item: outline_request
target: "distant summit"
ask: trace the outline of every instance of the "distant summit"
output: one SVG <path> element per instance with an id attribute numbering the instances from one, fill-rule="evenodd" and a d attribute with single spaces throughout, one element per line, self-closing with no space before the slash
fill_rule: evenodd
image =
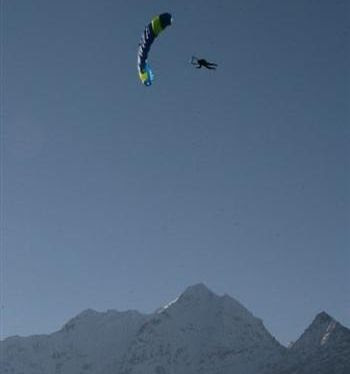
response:
<path id="1" fill-rule="evenodd" d="M 184 292 L 179 296 L 181 297 L 189 297 L 202 298 L 215 297 L 216 295 L 203 283 L 198 283 L 193 285 L 186 288 Z"/>
<path id="2" fill-rule="evenodd" d="M 291 348 L 294 351 L 304 352 L 309 351 L 311 346 L 315 350 L 319 349 L 322 346 L 327 345 L 337 331 L 345 329 L 345 331 L 348 330 L 341 326 L 338 322 L 325 312 L 320 312 L 315 318 L 311 324 L 297 341 Z"/>
<path id="3" fill-rule="evenodd" d="M 289 348 L 285 357 L 274 370 L 272 374 L 346 374 L 350 373 L 350 330 L 346 328 L 325 312 L 321 312 L 315 318 L 311 324 L 294 344 Z"/>

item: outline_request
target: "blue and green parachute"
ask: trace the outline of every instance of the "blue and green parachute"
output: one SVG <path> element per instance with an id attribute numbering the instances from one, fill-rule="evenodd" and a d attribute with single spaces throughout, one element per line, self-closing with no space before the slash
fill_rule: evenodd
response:
<path id="1" fill-rule="evenodd" d="M 142 82 L 146 86 L 150 86 L 154 79 L 154 75 L 147 61 L 149 52 L 152 44 L 156 37 L 168 26 L 172 24 L 172 18 L 171 14 L 167 13 L 163 13 L 153 18 L 150 24 L 147 25 L 142 36 L 139 46 L 138 53 L 138 70 L 139 76 Z"/>

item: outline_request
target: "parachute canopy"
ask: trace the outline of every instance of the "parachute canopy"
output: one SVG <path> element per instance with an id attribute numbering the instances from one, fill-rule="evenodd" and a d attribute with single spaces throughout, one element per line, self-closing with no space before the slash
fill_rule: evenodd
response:
<path id="1" fill-rule="evenodd" d="M 168 26 L 172 24 L 172 18 L 171 14 L 167 13 L 163 13 L 153 18 L 150 24 L 147 25 L 142 36 L 141 40 L 139 44 L 138 55 L 138 70 L 139 76 L 142 82 L 146 86 L 150 86 L 154 78 L 154 75 L 147 61 L 149 52 L 152 44 L 156 37 Z"/>

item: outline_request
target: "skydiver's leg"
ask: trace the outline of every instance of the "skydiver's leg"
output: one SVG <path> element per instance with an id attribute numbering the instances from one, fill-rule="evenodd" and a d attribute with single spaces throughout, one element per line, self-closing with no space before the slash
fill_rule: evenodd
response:
<path id="1" fill-rule="evenodd" d="M 208 65 L 204 65 L 207 69 L 212 70 L 216 70 L 216 67 Z"/>

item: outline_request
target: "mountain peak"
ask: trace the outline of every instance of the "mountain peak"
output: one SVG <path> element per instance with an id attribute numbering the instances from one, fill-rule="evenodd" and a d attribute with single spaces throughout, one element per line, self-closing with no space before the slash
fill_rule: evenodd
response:
<path id="1" fill-rule="evenodd" d="M 198 283 L 188 287 L 182 294 L 183 297 L 183 295 L 190 296 L 212 296 L 215 294 L 203 283 Z"/>
<path id="2" fill-rule="evenodd" d="M 323 311 L 317 315 L 313 321 L 297 341 L 292 347 L 292 350 L 297 351 L 308 351 L 317 349 L 322 346 L 328 344 L 330 338 L 338 328 L 340 326 L 338 322 L 327 313 Z"/>
<path id="3" fill-rule="evenodd" d="M 310 325 L 296 342 L 290 348 L 286 359 L 282 362 L 275 372 L 277 374 L 282 372 L 287 374 L 296 373 L 313 373 L 324 374 L 333 373 L 335 374 L 350 373 L 350 330 L 343 326 L 326 312 L 322 312 L 318 314 Z"/>
<path id="4" fill-rule="evenodd" d="M 189 373 L 200 372 L 204 374 L 216 373 L 227 374 L 234 372 L 240 372 L 248 374 L 256 374 L 259 367 L 265 364 L 265 359 L 271 365 L 279 360 L 284 350 L 274 339 L 259 320 L 234 299 L 226 295 L 222 296 L 215 294 L 202 282 L 189 287 L 177 298 L 164 307 L 155 315 L 150 317 L 138 332 L 137 338 L 130 349 L 121 373 L 125 374 L 162 373 Z"/>
<path id="5" fill-rule="evenodd" d="M 313 322 L 314 323 L 320 324 L 326 323 L 326 324 L 331 322 L 335 320 L 329 315 L 329 314 L 324 311 L 323 311 L 316 315 L 316 316 Z"/>
<path id="6" fill-rule="evenodd" d="M 185 290 L 180 296 L 168 303 L 168 304 L 157 310 L 157 314 L 166 311 L 169 313 L 174 313 L 179 315 L 188 314 L 194 314 L 198 320 L 200 314 L 206 318 L 212 313 L 216 313 L 216 317 L 220 315 L 223 320 L 229 320 L 234 319 L 236 322 L 239 321 L 256 326 L 257 325 L 263 325 L 261 320 L 256 318 L 241 304 L 235 299 L 227 295 L 218 295 L 212 291 L 203 283 L 197 283 L 185 289 Z"/>
<path id="7" fill-rule="evenodd" d="M 182 305 L 184 302 L 187 306 L 188 303 L 195 305 L 205 305 L 214 301 L 220 299 L 220 297 L 210 290 L 206 285 L 202 283 L 198 283 L 188 287 L 176 300 L 176 304 Z"/>

